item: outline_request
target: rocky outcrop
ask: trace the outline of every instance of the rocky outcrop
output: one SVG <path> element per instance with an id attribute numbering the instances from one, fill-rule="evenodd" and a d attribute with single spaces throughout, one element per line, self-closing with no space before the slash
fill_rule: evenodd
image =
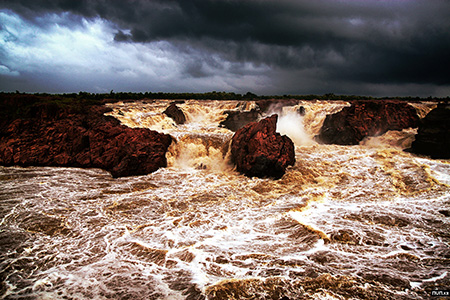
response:
<path id="1" fill-rule="evenodd" d="M 181 125 L 179 124 L 183 124 L 186 122 L 186 118 L 183 112 L 176 104 L 177 103 L 171 103 L 171 104 L 164 112 L 166 115 L 174 120 L 176 124 Z"/>
<path id="2" fill-rule="evenodd" d="M 419 126 L 418 132 L 409 151 L 414 153 L 428 155 L 434 158 L 442 158 L 446 159 L 450 158 L 450 104 L 439 104 L 436 108 L 426 115 Z"/>
<path id="3" fill-rule="evenodd" d="M 270 112 L 270 111 L 278 113 L 282 111 L 283 107 L 289 106 L 293 106 L 297 105 L 299 101 L 294 99 L 263 99 L 265 100 L 260 100 L 256 101 L 256 103 L 262 112 Z"/>
<path id="4" fill-rule="evenodd" d="M 419 123 L 419 118 L 415 109 L 406 102 L 377 100 L 379 101 L 354 101 L 350 107 L 346 107 L 336 114 L 328 115 L 325 120 L 319 134 L 315 139 L 326 144 L 353 145 L 357 144 L 367 136 L 374 136 L 381 135 L 390 130 L 399 130 L 417 127 Z"/>
<path id="5" fill-rule="evenodd" d="M 253 109 L 249 111 L 226 111 L 225 114 L 227 114 L 227 118 L 223 121 L 220 122 L 219 126 L 229 129 L 229 130 L 236 131 L 251 122 L 256 122 L 260 115 L 258 111 L 254 109 Z"/>
<path id="6" fill-rule="evenodd" d="M 232 138 L 231 147 L 231 159 L 235 164 L 238 171 L 250 177 L 266 177 L 281 178 L 284 174 L 287 167 L 295 164 L 295 151 L 293 142 L 286 136 L 282 136 L 276 132 L 277 115 L 273 115 L 258 122 L 251 122 L 237 131 Z"/>
<path id="7" fill-rule="evenodd" d="M 103 115 L 110 109 L 100 105 L 92 105 L 75 100 L 71 103 L 27 95 L 22 97 L 2 95 L 0 107 L 5 109 L 9 112 L 1 114 L 0 125 L 0 164 L 8 166 L 12 165 L 29 166 L 61 166 L 102 168 L 110 172 L 115 177 L 147 174 L 167 165 L 165 154 L 172 140 L 170 136 L 146 129 L 138 128 L 131 128 L 121 125 L 115 118 Z"/>
<path id="8" fill-rule="evenodd" d="M 283 107 L 290 106 L 294 106 L 298 104 L 298 101 L 293 99 L 267 99 L 261 100 L 255 102 L 257 108 L 253 108 L 249 111 L 236 110 L 224 111 L 227 117 L 224 121 L 220 122 L 219 126 L 235 131 L 252 122 L 256 122 L 263 114 L 279 114 L 283 112 Z M 304 115 L 305 111 L 304 107 L 300 107 L 297 111 L 300 115 Z M 245 101 L 244 104 L 245 107 Z"/>
<path id="9" fill-rule="evenodd" d="M 304 106 L 300 106 L 297 110 L 297 112 L 300 116 L 304 116 L 306 114 L 306 110 Z"/>

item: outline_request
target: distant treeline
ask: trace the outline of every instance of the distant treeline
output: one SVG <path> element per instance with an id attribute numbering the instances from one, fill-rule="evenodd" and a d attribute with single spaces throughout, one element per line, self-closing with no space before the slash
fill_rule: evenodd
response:
<path id="1" fill-rule="evenodd" d="M 450 99 L 450 95 L 444 98 L 430 97 L 425 98 L 417 97 L 377 97 L 353 95 L 337 95 L 332 93 L 328 93 L 323 95 L 317 95 L 313 94 L 307 95 L 257 95 L 251 92 L 249 92 L 242 94 L 231 92 L 219 92 L 215 91 L 202 93 L 178 93 L 156 92 L 114 92 L 113 90 L 109 93 L 92 93 L 80 91 L 79 93 L 50 94 L 46 93 L 35 93 L 34 95 L 46 97 L 52 97 L 56 96 L 62 98 L 76 99 L 99 100 L 109 99 L 114 100 L 130 100 L 153 99 L 168 99 L 179 100 L 183 99 L 210 100 L 253 100 L 276 99 L 320 100 L 341 100 L 345 101 L 358 100 L 389 100 L 420 101 L 444 101 L 448 102 Z M 27 94 L 16 91 L 15 94 Z M 0 92 L 0 94 L 12 94 L 8 93 Z"/>

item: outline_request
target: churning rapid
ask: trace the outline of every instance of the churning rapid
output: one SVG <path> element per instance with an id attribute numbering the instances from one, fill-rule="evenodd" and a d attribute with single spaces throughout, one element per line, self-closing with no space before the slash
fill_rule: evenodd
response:
<path id="1" fill-rule="evenodd" d="M 115 103 L 111 114 L 130 127 L 145 127 L 172 135 L 177 141 L 172 144 L 167 155 L 169 166 L 149 175 L 114 179 L 107 172 L 96 169 L 37 167 L 0 167 L 0 259 L 1 299 L 307 299 L 429 299 L 431 290 L 449 288 L 450 230 L 450 164 L 446 161 L 420 157 L 404 152 L 414 138 L 415 130 L 391 131 L 380 137 L 367 139 L 355 146 L 320 145 L 311 138 L 318 133 L 326 114 L 337 112 L 350 104 L 343 102 L 300 102 L 279 112 L 278 131 L 291 137 L 296 146 L 296 164 L 279 180 L 246 177 L 234 171 L 228 160 L 228 144 L 234 132 L 219 126 L 229 110 L 250 111 L 256 103 L 232 101 L 188 101 L 178 104 L 188 119 L 184 125 L 177 125 L 163 113 L 171 101 L 148 101 L 130 103 Z M 417 105 L 417 110 L 430 110 L 429 104 Z M 305 115 L 296 114 L 301 105 Z"/>

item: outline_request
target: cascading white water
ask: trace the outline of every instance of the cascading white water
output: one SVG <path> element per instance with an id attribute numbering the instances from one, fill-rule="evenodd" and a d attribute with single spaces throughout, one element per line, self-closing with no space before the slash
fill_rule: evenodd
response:
<path id="1" fill-rule="evenodd" d="M 296 146 L 306 146 L 311 145 L 315 143 L 311 137 L 306 131 L 304 127 L 304 118 L 297 111 L 298 107 L 291 107 L 282 111 L 281 111 L 278 119 L 277 126 L 277 131 L 281 134 L 286 135 L 293 141 Z"/>
<path id="2" fill-rule="evenodd" d="M 173 135 L 177 140 L 168 153 L 169 166 L 149 175 L 114 179 L 105 171 L 94 169 L 38 167 L 0 167 L 0 299 L 429 299 L 431 290 L 449 287 L 448 260 L 450 237 L 450 165 L 448 161 L 427 159 L 403 152 L 392 140 L 413 138 L 410 132 L 389 133 L 373 145 L 366 142 L 356 146 L 319 145 L 311 140 L 326 113 L 339 110 L 349 104 L 342 102 L 300 102 L 306 113 L 303 117 L 291 114 L 299 107 L 286 107 L 279 114 L 278 130 L 292 138 L 296 144 L 296 164 L 279 180 L 248 178 L 235 172 L 228 163 L 224 146 L 234 133 L 218 126 L 226 110 L 250 110 L 254 104 L 235 101 L 188 101 L 178 105 L 187 116 L 188 123 L 179 126 L 161 112 L 172 102 L 163 100 L 112 105 L 112 115 L 128 126 L 157 129 Z"/>

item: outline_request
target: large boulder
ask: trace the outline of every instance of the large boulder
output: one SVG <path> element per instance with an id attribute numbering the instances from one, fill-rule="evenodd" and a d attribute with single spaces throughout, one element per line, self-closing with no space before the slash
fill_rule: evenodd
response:
<path id="1" fill-rule="evenodd" d="M 258 122 L 251 122 L 237 131 L 232 138 L 231 147 L 231 159 L 235 164 L 238 171 L 250 177 L 266 177 L 281 178 L 284 174 L 287 167 L 295 164 L 295 150 L 293 142 L 287 136 L 283 136 L 276 132 L 276 127 L 278 116 L 274 115 Z"/>
<path id="2" fill-rule="evenodd" d="M 426 115 L 419 126 L 418 132 L 412 144 L 410 151 L 414 153 L 428 155 L 434 158 L 442 158 L 446 159 L 450 158 L 450 105 L 442 103 Z"/>
<path id="3" fill-rule="evenodd" d="M 101 168 L 110 172 L 115 177 L 147 174 L 167 165 L 165 153 L 173 140 L 170 136 L 146 129 L 138 128 L 130 128 L 120 124 L 118 120 L 112 117 L 103 115 L 110 110 L 102 105 L 76 105 L 72 103 L 60 103 L 40 97 L 29 97 L 25 100 L 17 96 L 2 96 L 0 107 L 11 109 L 9 114 L 1 114 L 0 123 L 0 164 L 7 166 L 13 165 L 28 166 L 56 166 L 89 167 Z M 8 103 L 13 105 L 12 110 Z"/>
<path id="4" fill-rule="evenodd" d="M 164 112 L 166 115 L 174 120 L 176 124 L 181 125 L 179 124 L 183 124 L 186 122 L 186 118 L 183 112 L 176 104 L 177 103 L 171 103 L 170 105 Z"/>
<path id="5" fill-rule="evenodd" d="M 315 139 L 322 143 L 328 144 L 351 145 L 357 144 L 367 136 L 374 136 L 381 135 L 390 130 L 399 130 L 417 127 L 419 123 L 419 118 L 414 107 L 405 102 L 397 101 L 387 101 L 379 100 L 377 101 L 354 101 L 350 107 L 346 107 L 339 112 L 331 115 L 327 115 L 319 134 Z"/>

